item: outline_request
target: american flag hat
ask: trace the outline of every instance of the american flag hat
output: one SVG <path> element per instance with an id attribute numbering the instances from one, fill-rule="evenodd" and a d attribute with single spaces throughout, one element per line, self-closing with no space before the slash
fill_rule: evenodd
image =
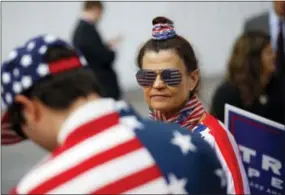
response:
<path id="1" fill-rule="evenodd" d="M 45 77 L 49 75 L 54 75 L 58 73 L 81 67 L 87 67 L 87 63 L 85 59 L 82 54 L 78 51 L 74 49 L 77 53 L 77 56 L 73 57 L 47 64 L 45 61 L 45 55 L 49 47 L 57 46 L 61 46 L 73 49 L 73 48 L 70 44 L 55 36 L 49 34 L 45 34 L 33 38 L 29 40 L 22 46 L 15 49 L 10 52 L 8 59 L 2 64 L 1 69 L 1 124 L 2 136 L 3 136 L 3 132 L 7 131 L 12 126 L 9 122 L 9 115 L 7 111 L 14 102 L 15 96 L 18 95 L 32 87 L 34 83 Z M 2 144 L 3 142 L 3 137 L 2 138 Z"/>

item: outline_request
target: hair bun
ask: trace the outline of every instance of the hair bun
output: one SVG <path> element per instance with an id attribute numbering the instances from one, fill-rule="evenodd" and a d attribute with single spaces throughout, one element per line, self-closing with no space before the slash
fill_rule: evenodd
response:
<path id="1" fill-rule="evenodd" d="M 160 17 L 162 16 L 154 18 L 152 22 L 153 26 L 152 31 L 152 38 L 156 40 L 166 40 L 176 36 L 176 32 L 175 31 L 173 22 L 169 19 L 165 17 Z"/>
<path id="2" fill-rule="evenodd" d="M 159 24 L 169 24 L 173 25 L 174 24 L 173 21 L 167 18 L 162 16 L 157 16 L 159 17 L 155 17 L 152 21 L 153 26 L 154 25 Z"/>

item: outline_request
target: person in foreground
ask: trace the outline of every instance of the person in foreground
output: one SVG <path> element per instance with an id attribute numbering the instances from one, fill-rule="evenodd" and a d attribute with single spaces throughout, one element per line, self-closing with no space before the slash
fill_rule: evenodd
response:
<path id="1" fill-rule="evenodd" d="M 227 193 L 232 194 L 250 194 L 247 178 L 239 155 L 239 151 L 236 143 L 230 132 L 226 130 L 220 122 L 211 115 L 205 111 L 196 94 L 196 90 L 200 79 L 197 61 L 193 49 L 189 42 L 182 37 L 176 34 L 172 21 L 164 17 L 156 17 L 153 21 L 152 38 L 143 45 L 138 54 L 137 61 L 139 69 L 136 75 L 137 80 L 139 85 L 143 86 L 144 95 L 147 103 L 150 108 L 150 115 L 151 119 L 168 123 L 174 123 L 186 128 L 201 135 L 214 149 L 226 173 L 228 182 Z"/>
<path id="2" fill-rule="evenodd" d="M 89 69 L 80 53 L 63 41 L 48 34 L 31 39 L 24 45 L 12 51 L 10 55 L 10 59 L 3 64 L 1 73 L 3 89 L 1 97 L 7 109 L 1 122 L 7 127 L 1 132 L 10 131 L 15 135 L 30 139 L 43 148 L 52 153 L 27 174 L 11 192 L 13 194 L 136 194 L 224 194 L 227 186 L 224 171 L 209 145 L 200 136 L 194 135 L 177 125 L 160 123 L 142 119 L 126 102 L 100 97 L 100 88 L 93 73 Z M 21 139 L 11 139 L 4 144 L 15 143 Z"/>

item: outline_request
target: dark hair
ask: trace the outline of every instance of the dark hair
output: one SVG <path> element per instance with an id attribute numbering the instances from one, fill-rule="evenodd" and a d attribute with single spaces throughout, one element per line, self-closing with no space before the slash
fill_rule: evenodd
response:
<path id="1" fill-rule="evenodd" d="M 84 4 L 84 10 L 89 10 L 95 8 L 95 7 L 101 9 L 101 11 L 104 7 L 103 6 L 103 2 L 99 1 L 85 1 Z"/>
<path id="2" fill-rule="evenodd" d="M 245 33 L 238 38 L 234 44 L 231 56 L 229 60 L 228 67 L 228 71 L 227 80 L 233 85 L 237 87 L 241 94 L 242 99 L 245 105 L 250 105 L 260 94 L 262 90 L 261 79 L 262 68 L 261 55 L 263 50 L 270 42 L 270 36 L 264 32 L 258 31 L 251 31 Z"/>
<path id="3" fill-rule="evenodd" d="M 29 98 L 35 98 L 37 99 L 47 106 L 54 109 L 61 110 L 67 109 L 74 101 L 80 97 L 86 97 L 92 93 L 97 93 L 95 94 L 101 95 L 99 85 L 92 71 L 86 68 L 79 68 L 57 74 L 55 75 L 49 75 L 39 81 L 29 89 L 21 94 Z M 8 109 L 9 117 L 12 121 L 13 128 L 20 136 L 25 137 L 21 129 L 21 125 L 25 122 L 22 112 L 22 104 L 15 103 Z M 59 46 L 57 47 L 48 48 L 45 61 L 48 63 L 59 60 L 60 59 L 72 57 L 77 55 L 74 49 L 67 48 Z"/>
<path id="4" fill-rule="evenodd" d="M 161 40 L 149 39 L 140 49 L 137 58 L 137 64 L 139 68 L 142 68 L 142 60 L 144 55 L 146 51 L 153 51 L 158 52 L 161 50 L 166 50 L 171 49 L 175 51 L 176 51 L 177 55 L 182 59 L 185 65 L 188 72 L 192 72 L 198 68 L 198 61 L 191 45 L 188 41 L 181 36 L 176 34 L 174 37 L 167 39 Z M 169 19 L 165 17 L 157 17 L 153 19 L 152 23 L 153 25 L 160 24 L 169 24 L 173 25 L 175 23 Z M 196 86 L 195 90 L 198 87 Z"/>

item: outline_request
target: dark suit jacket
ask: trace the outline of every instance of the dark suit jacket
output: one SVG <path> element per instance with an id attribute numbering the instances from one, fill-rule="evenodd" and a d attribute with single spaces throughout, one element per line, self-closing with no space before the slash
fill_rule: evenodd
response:
<path id="1" fill-rule="evenodd" d="M 113 62 L 115 58 L 115 52 L 108 48 L 103 42 L 97 30 L 96 29 L 95 25 L 83 20 L 80 20 L 77 25 L 74 32 L 72 40 L 73 44 L 76 48 L 80 50 L 85 57 L 89 65 L 94 72 L 98 79 L 101 86 L 102 96 L 105 97 L 110 97 L 115 99 L 119 99 L 121 94 L 120 93 L 120 88 L 118 83 L 116 74 L 112 67 Z"/>
<path id="2" fill-rule="evenodd" d="M 249 20 L 246 21 L 244 27 L 244 31 L 246 32 L 254 30 L 259 30 L 264 32 L 270 35 L 269 17 L 269 12 L 264 12 L 266 13 L 262 13 L 262 14 L 249 19 Z"/>
<path id="3" fill-rule="evenodd" d="M 285 103 L 283 97 L 276 91 L 269 88 L 264 91 L 264 95 L 266 95 L 268 100 L 266 104 L 262 104 L 258 98 L 254 101 L 252 105 L 246 106 L 243 102 L 239 89 L 235 86 L 227 82 L 223 82 L 216 90 L 213 96 L 211 109 L 210 113 L 224 123 L 224 108 L 226 103 L 245 110 L 261 116 L 280 123 L 283 124 L 285 123 L 285 119 L 284 117 L 285 113 L 284 109 Z"/>

